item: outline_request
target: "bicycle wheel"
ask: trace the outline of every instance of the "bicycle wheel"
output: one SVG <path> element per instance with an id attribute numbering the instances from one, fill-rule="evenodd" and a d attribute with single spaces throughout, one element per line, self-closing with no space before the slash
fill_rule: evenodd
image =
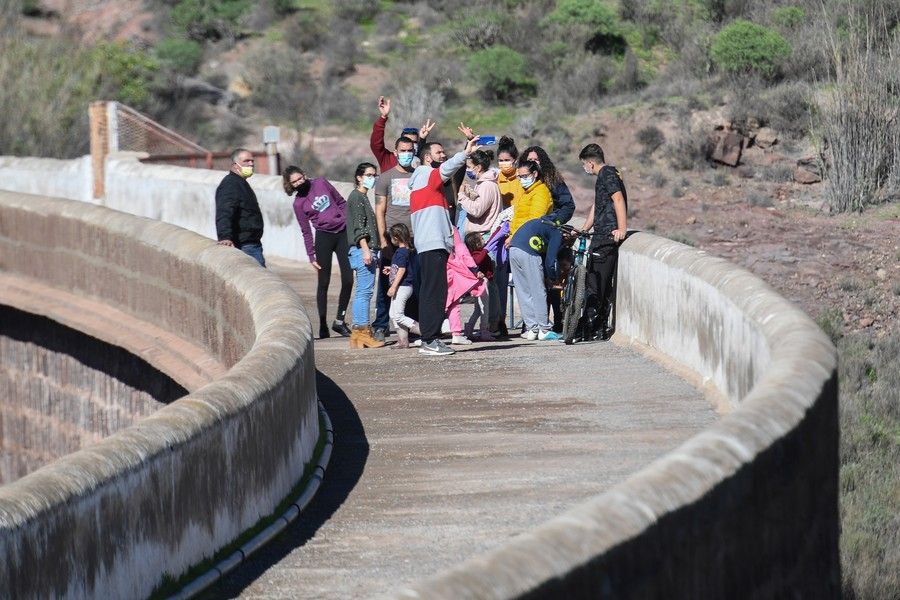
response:
<path id="1" fill-rule="evenodd" d="M 576 333 L 581 315 L 584 302 L 587 269 L 583 264 L 576 268 L 571 291 L 571 295 L 567 299 L 566 306 L 564 311 L 563 332 L 563 336 L 565 344 L 572 344 Z"/>

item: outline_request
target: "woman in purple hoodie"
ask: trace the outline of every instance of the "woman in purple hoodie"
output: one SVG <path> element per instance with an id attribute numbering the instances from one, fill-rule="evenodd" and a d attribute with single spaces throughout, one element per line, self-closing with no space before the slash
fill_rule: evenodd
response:
<path id="1" fill-rule="evenodd" d="M 350 336 L 351 332 L 345 322 L 345 316 L 353 284 L 353 272 L 349 263 L 349 245 L 345 231 L 347 210 L 346 201 L 330 182 L 323 178 L 308 179 L 303 171 L 295 166 L 288 166 L 283 173 L 284 191 L 289 195 L 296 194 L 293 204 L 294 211 L 303 236 L 307 254 L 312 265 L 318 271 L 317 304 L 320 322 L 319 338 L 330 337 L 327 321 L 327 293 L 331 276 L 332 254 L 336 254 L 341 274 L 341 288 L 339 296 L 337 316 L 331 326 L 333 331 L 343 336 Z M 315 228 L 314 239 L 310 226 Z"/>

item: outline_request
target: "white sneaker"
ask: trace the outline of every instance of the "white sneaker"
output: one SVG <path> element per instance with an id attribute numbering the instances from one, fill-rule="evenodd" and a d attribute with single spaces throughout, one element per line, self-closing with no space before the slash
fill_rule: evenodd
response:
<path id="1" fill-rule="evenodd" d="M 462 335 L 453 335 L 450 344 L 453 345 L 471 345 L 473 342 L 466 337 Z"/>
<path id="2" fill-rule="evenodd" d="M 533 330 L 529 330 L 522 334 L 523 339 L 527 340 L 528 341 L 534 341 L 538 339 L 538 334 L 537 332 Z"/>
<path id="3" fill-rule="evenodd" d="M 444 319 L 444 320 L 441 327 L 441 332 L 442 334 L 451 333 L 451 328 L 448 319 Z"/>
<path id="4" fill-rule="evenodd" d="M 421 347 L 422 343 L 421 339 L 417 339 L 409 343 L 410 347 Z"/>

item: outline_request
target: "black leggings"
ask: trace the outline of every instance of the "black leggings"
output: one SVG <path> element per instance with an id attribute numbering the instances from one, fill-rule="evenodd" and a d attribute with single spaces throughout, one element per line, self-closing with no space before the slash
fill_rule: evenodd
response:
<path id="1" fill-rule="evenodd" d="M 338 303 L 337 320 L 343 321 L 349 302 L 353 284 L 353 271 L 350 266 L 349 259 L 349 244 L 345 230 L 335 233 L 325 232 L 318 229 L 315 233 L 315 252 L 317 261 L 321 267 L 318 272 L 317 298 L 317 307 L 320 319 L 323 322 L 327 320 L 327 293 L 331 277 L 332 261 L 332 253 L 336 253 L 341 275 L 341 286 Z"/>

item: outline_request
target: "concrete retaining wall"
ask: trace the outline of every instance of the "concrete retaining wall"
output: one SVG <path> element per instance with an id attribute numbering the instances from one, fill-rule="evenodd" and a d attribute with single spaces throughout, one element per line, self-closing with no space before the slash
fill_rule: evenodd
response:
<path id="1" fill-rule="evenodd" d="M 18 598 L 45 597 L 146 597 L 166 573 L 177 576 L 236 537 L 272 511 L 298 481 L 319 437 L 310 323 L 299 299 L 287 285 L 258 266 L 249 257 L 167 224 L 75 202 L 0 192 L 0 270 L 35 278 L 42 283 L 92 297 L 178 334 L 205 348 L 230 368 L 226 375 L 94 445 L 64 457 L 0 489 L 0 595 Z"/>
<path id="2" fill-rule="evenodd" d="M 808 317 L 749 272 L 689 247 L 640 232 L 625 242 L 620 255 L 618 301 L 618 334 L 651 347 L 690 368 L 718 387 L 734 408 L 722 420 L 619 485 L 495 551 L 469 561 L 433 579 L 399 592 L 397 597 L 434 599 L 487 598 L 838 598 L 840 593 L 838 542 L 838 438 L 836 352 L 829 340 Z M 615 377 L 598 365 L 597 376 Z"/>
<path id="3" fill-rule="evenodd" d="M 0 190 L 19 192 L 65 198 L 98 204 L 135 215 L 162 220 L 215 240 L 214 206 L 215 190 L 225 173 L 221 171 L 139 163 L 137 153 L 119 153 L 107 158 L 105 176 L 105 198 L 95 201 L 92 196 L 91 169 L 90 157 L 68 160 L 0 156 Z M 284 193 L 280 176 L 255 175 L 248 180 L 257 195 L 264 218 L 263 246 L 266 254 L 297 260 L 307 260 L 301 233 L 293 212 L 292 199 Z M 346 197 L 353 188 L 349 183 L 333 182 L 338 191 Z"/>

